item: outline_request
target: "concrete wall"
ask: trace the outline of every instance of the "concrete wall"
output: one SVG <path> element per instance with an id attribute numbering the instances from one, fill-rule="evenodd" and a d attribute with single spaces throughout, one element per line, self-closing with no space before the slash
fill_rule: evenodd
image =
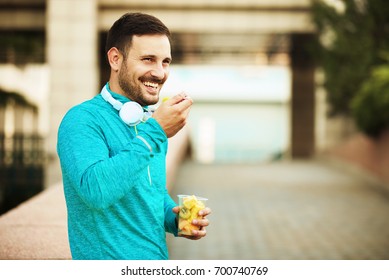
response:
<path id="1" fill-rule="evenodd" d="M 386 130 L 378 139 L 372 139 L 361 133 L 356 133 L 350 136 L 346 140 L 339 144 L 328 149 L 327 155 L 351 165 L 358 169 L 360 172 L 364 172 L 379 180 L 386 189 L 389 190 L 389 130 Z"/>
<path id="2" fill-rule="evenodd" d="M 317 70 L 316 74 L 315 103 L 316 110 L 315 123 L 315 155 L 331 161 L 342 168 L 346 168 L 351 171 L 362 173 L 377 183 L 382 188 L 389 190 L 389 130 L 385 131 L 379 138 L 375 139 L 368 137 L 359 131 L 354 121 L 351 117 L 335 116 L 337 117 L 328 117 L 329 104 L 327 102 L 327 94 L 323 86 L 324 79 L 323 72 Z"/>

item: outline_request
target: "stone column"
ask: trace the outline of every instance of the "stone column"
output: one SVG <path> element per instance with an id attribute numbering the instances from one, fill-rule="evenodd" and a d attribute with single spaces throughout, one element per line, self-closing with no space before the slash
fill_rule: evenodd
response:
<path id="1" fill-rule="evenodd" d="M 69 1 L 61 0 L 47 0 L 47 22 L 46 26 L 47 30 L 47 54 L 50 71 L 50 85 L 49 100 L 50 118 L 49 133 L 46 146 L 49 157 L 49 162 L 46 172 L 46 187 L 61 180 L 61 176 L 58 158 L 56 152 L 57 135 L 58 127 L 63 117 L 69 108 L 83 101 L 92 97 L 98 93 L 97 40 L 97 24 L 98 0 Z"/>
<path id="2" fill-rule="evenodd" d="M 4 102 L 5 103 L 0 103 L 0 133 L 4 133 L 5 131 L 5 119 L 6 105 L 7 103 L 6 98 Z"/>
<path id="3" fill-rule="evenodd" d="M 292 158 L 307 158 L 313 156 L 315 151 L 315 141 L 314 137 L 315 133 L 315 97 L 314 70 L 315 70 L 312 57 L 308 50 L 308 46 L 313 41 L 313 34 L 291 34 L 291 50 L 292 80 L 291 114 L 291 154 Z"/>
<path id="4" fill-rule="evenodd" d="M 6 121 L 5 117 L 6 107 L 6 102 L 8 101 L 4 101 L 3 105 L 0 101 L 0 172 L 4 160 L 5 158 L 5 121 Z M 0 190 L 0 208 L 1 206 L 1 198 L 2 200 L 1 193 L 1 187 Z M 0 181 L 1 183 L 1 178 Z"/>

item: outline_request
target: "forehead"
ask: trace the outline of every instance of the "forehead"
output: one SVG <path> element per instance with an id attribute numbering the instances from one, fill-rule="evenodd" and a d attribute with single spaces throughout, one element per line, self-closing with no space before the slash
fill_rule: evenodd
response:
<path id="1" fill-rule="evenodd" d="M 167 35 L 142 35 L 140 36 L 134 35 L 132 39 L 132 43 L 129 49 L 129 54 L 136 55 L 151 55 L 165 58 L 171 56 L 171 49 L 170 42 Z"/>

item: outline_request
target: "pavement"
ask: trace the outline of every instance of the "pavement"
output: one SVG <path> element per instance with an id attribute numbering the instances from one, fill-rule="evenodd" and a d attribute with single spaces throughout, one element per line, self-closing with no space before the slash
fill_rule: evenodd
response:
<path id="1" fill-rule="evenodd" d="M 212 214 L 208 217 L 211 223 L 207 230 L 207 237 L 196 241 L 168 236 L 168 240 L 170 259 L 191 260 L 242 260 L 246 259 L 287 260 L 389 260 L 389 192 L 381 187 L 373 180 L 358 172 L 353 172 L 319 160 L 309 161 L 284 161 L 256 164 L 234 164 L 204 165 L 185 160 L 180 168 L 171 194 L 174 198 L 178 194 L 194 194 L 209 198 L 208 205 L 212 210 Z"/>

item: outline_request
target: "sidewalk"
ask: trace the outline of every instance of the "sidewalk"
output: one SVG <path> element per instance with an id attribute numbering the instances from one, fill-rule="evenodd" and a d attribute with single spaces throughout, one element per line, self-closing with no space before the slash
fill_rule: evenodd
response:
<path id="1" fill-rule="evenodd" d="M 177 193 L 194 194 L 210 198 L 208 202 L 213 212 L 209 217 L 211 224 L 207 230 L 207 237 L 199 241 L 195 241 L 169 236 L 170 259 L 268 259 L 272 260 L 311 259 L 345 259 L 349 260 L 360 259 L 389 259 L 389 195 L 365 178 L 317 161 L 299 161 L 252 165 L 201 165 L 186 161 L 181 168 L 172 192 L 173 198 Z"/>

